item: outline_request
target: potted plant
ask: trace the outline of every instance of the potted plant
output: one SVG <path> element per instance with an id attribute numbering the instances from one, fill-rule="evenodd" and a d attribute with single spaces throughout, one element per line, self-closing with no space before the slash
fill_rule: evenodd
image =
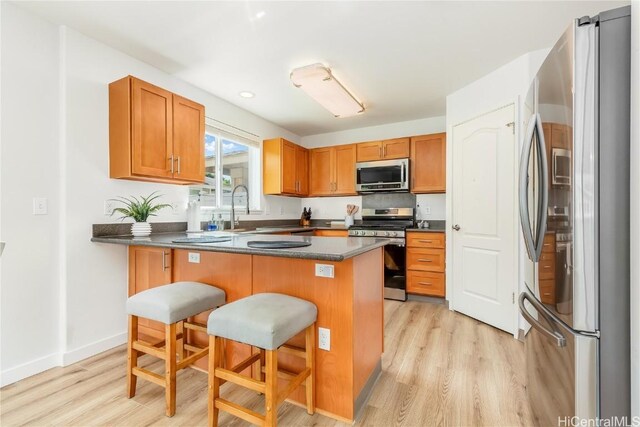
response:
<path id="1" fill-rule="evenodd" d="M 134 196 L 130 198 L 120 197 L 112 200 L 122 203 L 126 206 L 113 209 L 112 216 L 115 212 L 122 214 L 121 220 L 131 218 L 135 221 L 131 228 L 131 232 L 134 237 L 145 237 L 150 235 L 151 231 L 151 225 L 148 221 L 149 216 L 156 216 L 158 211 L 172 205 L 166 204 L 153 203 L 160 195 L 153 191 L 148 197 L 140 196 L 140 199 Z"/>

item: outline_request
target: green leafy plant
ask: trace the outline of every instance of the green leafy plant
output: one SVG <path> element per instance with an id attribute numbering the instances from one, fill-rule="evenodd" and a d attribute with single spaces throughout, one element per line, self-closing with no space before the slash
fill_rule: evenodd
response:
<path id="1" fill-rule="evenodd" d="M 168 204 L 155 204 L 152 202 L 162 196 L 153 191 L 148 197 L 141 196 L 138 198 L 134 196 L 130 198 L 120 197 L 112 200 L 123 204 L 126 206 L 113 209 L 112 215 L 116 213 L 116 212 L 122 214 L 121 220 L 128 218 L 132 218 L 136 222 L 146 222 L 150 216 L 156 216 L 158 211 L 167 207 L 172 207 Z"/>

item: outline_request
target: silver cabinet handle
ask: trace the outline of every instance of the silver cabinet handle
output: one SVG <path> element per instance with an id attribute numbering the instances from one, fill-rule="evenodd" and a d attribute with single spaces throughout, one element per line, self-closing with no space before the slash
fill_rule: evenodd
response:
<path id="1" fill-rule="evenodd" d="M 544 310 L 541 304 L 539 303 L 525 292 L 520 295 L 518 303 L 521 313 L 530 325 L 551 341 L 555 341 L 556 347 L 562 347 L 566 346 L 566 338 L 559 332 L 555 330 L 553 331 L 546 328 L 530 314 L 524 305 L 524 300 L 528 301 L 545 320 L 551 325 L 553 325 L 553 320 Z"/>
<path id="2" fill-rule="evenodd" d="M 419 240 L 419 242 L 424 243 L 432 243 L 432 240 Z"/>
<path id="3" fill-rule="evenodd" d="M 163 271 L 168 269 L 169 267 L 166 262 L 166 256 L 170 254 L 168 253 L 163 251 L 162 262 L 162 267 Z"/>
<path id="4" fill-rule="evenodd" d="M 433 262 L 433 260 L 429 259 L 418 259 L 419 262 Z"/>
<path id="5" fill-rule="evenodd" d="M 382 158 L 383 156 L 382 146 L 380 146 L 379 149 L 379 157 Z"/>
<path id="6" fill-rule="evenodd" d="M 429 282 L 418 282 L 418 284 L 429 286 L 433 284 Z"/>
<path id="7" fill-rule="evenodd" d="M 452 226 L 452 229 L 456 231 L 458 231 L 462 228 L 457 224 L 456 224 Z"/>
<path id="8" fill-rule="evenodd" d="M 175 155 L 171 154 L 170 159 L 170 171 L 172 175 L 174 172 L 174 156 Z"/>
<path id="9" fill-rule="evenodd" d="M 179 155 L 177 158 L 177 174 L 180 174 L 181 172 L 181 158 Z"/>
<path id="10" fill-rule="evenodd" d="M 386 157 L 387 155 L 387 147 L 385 144 L 383 147 L 383 157 Z"/>

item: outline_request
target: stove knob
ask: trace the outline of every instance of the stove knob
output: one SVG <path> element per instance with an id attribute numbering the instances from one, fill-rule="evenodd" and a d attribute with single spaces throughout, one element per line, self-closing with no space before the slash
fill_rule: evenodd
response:
<path id="1" fill-rule="evenodd" d="M 381 232 L 381 235 L 385 236 L 389 236 L 391 234 L 387 231 L 383 231 L 385 232 Z"/>
<path id="2" fill-rule="evenodd" d="M 394 237 L 398 234 L 395 232 L 390 232 L 387 234 L 391 237 Z"/>
<path id="3" fill-rule="evenodd" d="M 365 232 L 362 230 L 358 230 L 360 231 L 356 231 L 356 234 L 362 236 L 364 236 Z"/>

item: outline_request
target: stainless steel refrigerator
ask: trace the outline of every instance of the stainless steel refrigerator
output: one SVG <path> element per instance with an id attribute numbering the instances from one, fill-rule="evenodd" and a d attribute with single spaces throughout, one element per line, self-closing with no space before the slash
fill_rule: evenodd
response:
<path id="1" fill-rule="evenodd" d="M 521 313 L 532 327 L 525 336 L 527 375 L 527 393 L 536 422 L 540 425 L 567 425 L 568 416 L 589 419 L 630 416 L 629 192 L 630 188 L 630 6 L 575 20 L 553 47 L 540 69 L 526 97 L 523 119 L 526 130 L 520 162 L 519 190 L 521 227 L 528 256 L 525 268 L 525 286 L 519 300 Z"/>

